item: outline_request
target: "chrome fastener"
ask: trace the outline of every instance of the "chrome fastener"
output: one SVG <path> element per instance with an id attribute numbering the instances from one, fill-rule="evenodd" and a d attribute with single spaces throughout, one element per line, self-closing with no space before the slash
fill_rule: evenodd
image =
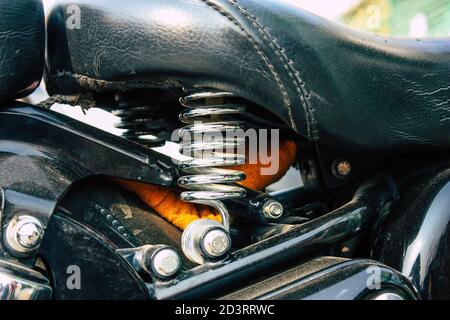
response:
<path id="1" fill-rule="evenodd" d="M 214 258 L 220 257 L 226 253 L 230 249 L 231 243 L 230 238 L 228 234 L 225 230 L 221 229 L 212 229 L 204 233 L 201 243 L 200 243 L 202 251 L 208 256 Z"/>
<path id="2" fill-rule="evenodd" d="M 133 264 L 138 271 L 142 270 L 158 278 L 168 278 L 173 276 L 179 272 L 182 266 L 181 257 L 175 249 L 166 245 L 145 245 L 136 249 L 133 260 Z"/>
<path id="3" fill-rule="evenodd" d="M 42 225 L 40 221 L 34 217 L 27 215 L 22 215 L 14 218 L 10 221 L 6 229 L 5 236 L 5 241 L 10 250 L 14 253 L 22 255 L 24 254 L 28 254 L 38 249 L 39 246 L 42 241 L 44 235 L 44 231 Z"/>
<path id="4" fill-rule="evenodd" d="M 153 271 L 157 274 L 162 277 L 171 277 L 179 271 L 181 267 L 181 259 L 178 253 L 173 249 L 168 247 L 157 250 L 154 254 L 151 261 L 152 263 L 151 267 Z"/>
<path id="5" fill-rule="evenodd" d="M 338 160 L 334 162 L 333 161 L 332 170 L 333 173 L 336 178 L 343 179 L 349 176 L 352 171 L 352 164 L 347 160 Z"/>
<path id="6" fill-rule="evenodd" d="M 202 264 L 209 262 L 217 261 L 225 257 L 231 247 L 231 239 L 227 229 L 220 223 L 214 220 L 208 219 L 200 219 L 193 222 L 184 230 L 181 241 L 183 252 L 188 259 L 198 264 Z"/>
<path id="7" fill-rule="evenodd" d="M 273 200 L 268 200 L 264 205 L 262 210 L 265 217 L 269 219 L 276 219 L 280 218 L 283 214 L 284 210 L 282 205 L 280 202 Z"/>

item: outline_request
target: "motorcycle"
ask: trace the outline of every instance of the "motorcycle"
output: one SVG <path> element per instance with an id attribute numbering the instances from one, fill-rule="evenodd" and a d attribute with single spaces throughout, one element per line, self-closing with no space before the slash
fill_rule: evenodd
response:
<path id="1" fill-rule="evenodd" d="M 56 0 L 45 13 L 40 0 L 0 0 L 0 299 L 295 299 L 354 299 L 387 300 L 444 299 L 450 298 L 448 225 L 450 221 L 450 42 L 446 39 L 400 39 L 369 34 L 347 28 L 275 0 L 134 0 L 130 1 Z M 48 109 L 54 103 L 107 110 L 119 117 L 120 137 Z M 50 98 L 37 106 L 19 100 L 37 88 L 43 75 Z M 302 174 L 293 188 L 273 190 L 267 187 L 282 177 L 293 166 Z M 178 159 L 159 148 L 176 140 L 184 156 Z"/>

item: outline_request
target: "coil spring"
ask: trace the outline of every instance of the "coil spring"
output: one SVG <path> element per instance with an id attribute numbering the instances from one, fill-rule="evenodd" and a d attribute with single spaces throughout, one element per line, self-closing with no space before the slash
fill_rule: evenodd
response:
<path id="1" fill-rule="evenodd" d="M 120 118 L 120 120 L 114 124 L 116 128 L 126 130 L 121 134 L 125 138 L 149 147 L 156 147 L 164 145 L 167 137 L 163 137 L 161 134 L 165 128 L 163 119 L 157 116 L 156 113 L 155 107 L 151 106 L 132 106 L 121 104 L 111 111 L 112 114 Z"/>
<path id="2" fill-rule="evenodd" d="M 180 150 L 183 155 L 191 155 L 192 159 L 180 162 L 180 168 L 186 175 L 179 178 L 178 185 L 190 191 L 182 192 L 180 197 L 183 201 L 207 205 L 217 209 L 221 216 L 223 225 L 229 230 L 229 216 L 228 211 L 222 200 L 244 197 L 246 193 L 245 189 L 232 184 L 246 179 L 245 173 L 240 171 L 213 167 L 222 167 L 238 165 L 246 162 L 245 154 L 240 154 L 234 151 L 245 146 L 245 139 L 226 136 L 218 141 L 195 141 L 196 135 L 223 133 L 228 130 L 244 129 L 244 123 L 239 121 L 222 121 L 225 116 L 237 116 L 246 109 L 242 104 L 230 102 L 224 102 L 233 98 L 233 94 L 226 92 L 202 92 L 189 95 L 180 99 L 181 104 L 188 109 L 180 114 L 180 120 L 187 125 L 179 130 L 178 134 L 180 138 Z"/>

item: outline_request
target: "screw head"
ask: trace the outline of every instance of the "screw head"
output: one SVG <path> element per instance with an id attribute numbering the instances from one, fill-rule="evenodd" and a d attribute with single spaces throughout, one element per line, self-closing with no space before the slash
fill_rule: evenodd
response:
<path id="1" fill-rule="evenodd" d="M 263 209 L 263 214 L 266 218 L 271 219 L 276 219 L 280 218 L 283 214 L 284 209 L 283 208 L 282 204 L 277 201 L 273 200 L 269 200 L 264 204 Z"/>
<path id="2" fill-rule="evenodd" d="M 187 228 L 183 232 L 181 240 L 181 244 L 184 255 L 190 260 L 198 264 L 203 264 L 212 261 L 216 261 L 221 258 L 226 256 L 227 253 L 231 247 L 231 239 L 228 231 L 225 226 L 217 221 L 205 218 L 196 220 L 189 224 Z"/>
<path id="3" fill-rule="evenodd" d="M 9 223 L 5 234 L 5 238 L 7 243 L 9 247 L 14 253 L 21 254 L 26 254 L 30 253 L 38 248 L 43 238 L 44 232 L 41 222 L 37 219 L 31 216 L 23 215 L 15 218 Z"/>
<path id="4" fill-rule="evenodd" d="M 29 249 L 33 249 L 34 248 L 40 243 L 42 239 L 43 231 L 41 227 L 34 223 L 30 222 L 24 224 L 18 229 L 17 234 L 17 239 L 20 244 L 24 247 Z"/>
<path id="5" fill-rule="evenodd" d="M 350 162 L 346 160 L 337 160 L 333 165 L 333 171 L 334 175 L 338 178 L 345 178 L 350 175 L 350 174 L 352 170 L 352 166 Z"/>
<path id="6" fill-rule="evenodd" d="M 228 233 L 221 229 L 216 228 L 207 231 L 204 235 L 201 244 L 202 250 L 209 256 L 215 258 L 219 257 L 227 253 L 231 246 L 231 241 Z"/>
<path id="7" fill-rule="evenodd" d="M 180 270 L 181 266 L 181 259 L 178 253 L 174 249 L 167 247 L 160 249 L 155 252 L 152 258 L 152 268 L 156 274 L 162 277 L 169 277 L 175 274 Z"/>

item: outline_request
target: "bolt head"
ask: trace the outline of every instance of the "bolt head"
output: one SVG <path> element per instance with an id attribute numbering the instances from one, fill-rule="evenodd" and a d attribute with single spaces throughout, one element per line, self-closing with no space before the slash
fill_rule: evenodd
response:
<path id="1" fill-rule="evenodd" d="M 32 249 L 36 248 L 41 242 L 43 236 L 43 232 L 42 228 L 38 225 L 32 222 L 29 222 L 22 225 L 18 228 L 16 237 L 19 244 L 25 248 Z"/>
<path id="2" fill-rule="evenodd" d="M 181 259 L 178 253 L 174 249 L 168 248 L 164 248 L 155 252 L 152 258 L 152 269 L 160 276 L 165 277 L 169 277 L 175 274 L 180 270 L 181 266 Z"/>
<path id="3" fill-rule="evenodd" d="M 350 162 L 346 160 L 340 160 L 335 162 L 334 162 L 332 170 L 334 175 L 338 178 L 342 179 L 348 177 L 352 171 L 352 166 Z"/>
<path id="4" fill-rule="evenodd" d="M 19 255 L 28 254 L 32 252 L 38 248 L 42 240 L 44 235 L 44 231 L 41 222 L 37 219 L 32 216 L 22 215 L 23 216 L 18 216 L 11 220 L 6 229 L 5 235 L 5 239 L 8 246 L 12 253 Z"/>
<path id="5" fill-rule="evenodd" d="M 205 218 L 196 220 L 189 224 L 187 228 L 183 232 L 181 240 L 181 244 L 184 255 L 190 260 L 198 264 L 204 264 L 211 260 L 215 261 L 226 256 L 226 254 L 231 247 L 231 239 L 226 228 L 222 224 L 217 221 Z"/>
<path id="6" fill-rule="evenodd" d="M 264 204 L 263 211 L 264 216 L 269 219 L 276 219 L 280 218 L 283 214 L 284 209 L 282 205 L 278 201 L 270 200 Z"/>
<path id="7" fill-rule="evenodd" d="M 202 246 L 203 251 L 208 255 L 212 257 L 218 257 L 222 256 L 227 253 L 231 246 L 231 241 L 229 235 L 224 230 L 220 229 L 213 229 L 207 231 L 203 237 Z"/>

